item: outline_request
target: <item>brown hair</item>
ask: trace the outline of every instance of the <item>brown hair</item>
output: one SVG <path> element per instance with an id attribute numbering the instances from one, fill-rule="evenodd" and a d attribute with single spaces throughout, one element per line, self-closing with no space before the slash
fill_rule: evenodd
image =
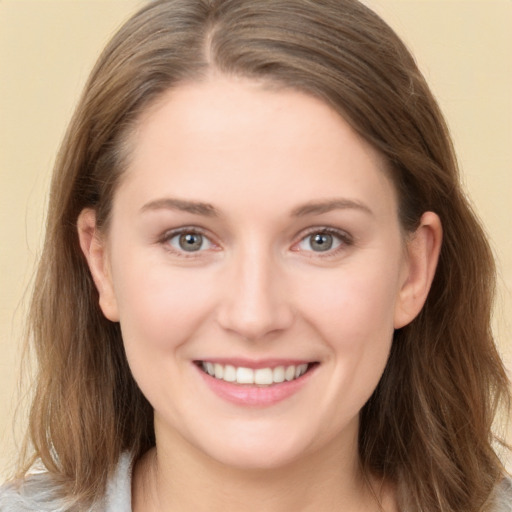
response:
<path id="1" fill-rule="evenodd" d="M 504 471 L 493 449 L 491 426 L 501 403 L 508 407 L 508 381 L 489 329 L 494 283 L 494 262 L 483 232 L 461 190 L 455 157 L 443 117 L 415 62 L 395 33 L 374 13 L 355 0 L 160 0 L 147 5 L 123 26 L 104 51 L 92 73 L 63 142 L 52 182 L 46 239 L 35 286 L 31 312 L 31 333 L 40 366 L 30 419 L 30 437 L 34 454 L 62 484 L 65 493 L 89 504 L 102 493 L 121 452 L 128 450 L 138 457 L 154 444 L 152 409 L 135 384 L 126 361 L 119 326 L 104 318 L 98 305 L 98 296 L 78 243 L 76 220 L 83 207 L 96 208 L 99 226 L 107 227 L 113 194 L 130 153 L 126 141 L 142 112 L 168 89 L 186 81 L 201 80 L 211 71 L 258 79 L 304 91 L 325 101 L 387 159 L 399 197 L 400 216 L 404 229 L 413 231 L 423 211 L 436 211 L 443 224 L 444 240 L 436 275 L 424 309 L 412 323 L 396 332 L 385 374 L 361 414 L 359 451 L 363 469 L 397 484 L 401 506 L 410 511 L 485 511 L 493 489 Z"/>

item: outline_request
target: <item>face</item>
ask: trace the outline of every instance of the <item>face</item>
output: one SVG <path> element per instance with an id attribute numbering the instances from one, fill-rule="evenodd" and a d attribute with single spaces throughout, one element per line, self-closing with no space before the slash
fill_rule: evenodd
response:
<path id="1" fill-rule="evenodd" d="M 397 216 L 397 197 L 380 157 L 332 110 L 316 98 L 289 90 L 273 90 L 249 81 L 218 78 L 173 89 L 142 118 L 133 139 L 133 155 L 114 198 L 111 224 L 98 249 L 100 264 L 91 263 L 105 316 L 120 322 L 128 360 L 136 381 L 154 408 L 157 443 L 179 442 L 228 465 L 255 467 L 277 467 L 323 450 L 355 452 L 359 412 L 375 388 L 386 365 L 394 329 L 404 324 L 404 292 L 410 281 L 411 265 Z"/>

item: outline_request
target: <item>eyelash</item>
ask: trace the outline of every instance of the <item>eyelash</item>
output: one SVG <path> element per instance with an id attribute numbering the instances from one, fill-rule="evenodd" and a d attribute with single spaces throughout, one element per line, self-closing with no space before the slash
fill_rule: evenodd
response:
<path id="1" fill-rule="evenodd" d="M 182 235 L 198 235 L 203 238 L 203 242 L 206 241 L 212 246 L 216 247 L 216 245 L 206 233 L 204 230 L 196 227 L 185 227 L 174 230 L 168 231 L 157 241 L 164 246 L 166 250 L 180 257 L 187 258 L 192 258 L 196 257 L 205 250 L 189 251 L 176 248 L 171 245 L 171 240 Z"/>
<path id="2" fill-rule="evenodd" d="M 314 227 L 307 230 L 301 237 L 299 241 L 293 244 L 292 251 L 299 252 L 310 253 L 307 257 L 323 257 L 323 258 L 336 256 L 339 252 L 354 244 L 353 238 L 347 233 L 338 229 L 323 227 Z M 210 244 L 210 247 L 220 247 L 212 241 L 210 236 L 202 229 L 195 227 L 185 227 L 166 232 L 158 241 L 167 250 L 180 257 L 187 258 L 192 258 L 197 257 L 206 250 L 200 249 L 196 251 L 188 251 L 176 248 L 171 245 L 171 240 L 182 235 L 198 235 Z M 321 251 L 294 249 L 314 235 L 328 235 L 338 240 L 338 245 L 333 249 L 328 248 L 325 252 Z"/>
<path id="3" fill-rule="evenodd" d="M 338 245 L 332 249 L 328 249 L 324 252 L 320 251 L 306 250 L 302 252 L 309 253 L 307 257 L 320 257 L 324 258 L 335 257 L 340 252 L 346 249 L 354 244 L 354 241 L 351 235 L 344 231 L 338 229 L 325 227 L 315 227 L 308 229 L 298 242 L 293 245 L 296 247 L 314 235 L 329 235 L 338 240 Z"/>

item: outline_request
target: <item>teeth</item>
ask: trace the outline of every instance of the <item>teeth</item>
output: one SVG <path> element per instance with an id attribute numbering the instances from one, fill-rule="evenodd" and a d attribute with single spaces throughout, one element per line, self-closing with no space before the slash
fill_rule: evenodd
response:
<path id="1" fill-rule="evenodd" d="M 295 377 L 295 372 L 296 370 L 295 366 L 288 366 L 285 371 L 285 379 L 288 381 L 290 381 L 294 379 Z"/>
<path id="2" fill-rule="evenodd" d="M 285 369 L 283 366 L 279 366 L 273 369 L 273 380 L 275 383 L 279 383 L 284 382 L 285 378 Z"/>
<path id="3" fill-rule="evenodd" d="M 307 368 L 307 364 L 303 364 L 298 366 L 297 365 L 295 372 L 295 378 L 297 378 L 304 374 L 306 372 Z"/>
<path id="4" fill-rule="evenodd" d="M 264 369 L 259 369 L 255 370 L 254 375 L 254 381 L 256 384 L 263 385 L 269 385 L 273 383 L 273 373 L 272 369 L 268 368 L 262 368 Z"/>
<path id="5" fill-rule="evenodd" d="M 224 372 L 223 379 L 224 380 L 228 382 L 235 382 L 236 380 L 236 369 L 235 367 L 230 365 L 226 365 L 224 368 Z"/>
<path id="6" fill-rule="evenodd" d="M 214 374 L 217 379 L 222 379 L 224 374 L 224 368 L 223 366 L 219 364 L 215 364 L 214 367 Z"/>
<path id="7" fill-rule="evenodd" d="M 278 366 L 274 368 L 262 368 L 254 370 L 246 367 L 235 367 L 231 365 L 223 365 L 218 363 L 202 362 L 201 365 L 202 369 L 211 376 L 227 382 L 235 382 L 239 384 L 254 384 L 262 386 L 268 386 L 277 383 L 281 383 L 285 381 L 291 381 L 300 377 L 308 370 L 308 364 L 284 366 Z"/>
<path id="8" fill-rule="evenodd" d="M 206 370 L 209 375 L 213 376 L 215 375 L 214 364 L 207 362 L 206 365 Z"/>
<path id="9" fill-rule="evenodd" d="M 240 384 L 253 384 L 254 382 L 254 370 L 247 368 L 242 367 L 238 367 L 236 371 L 236 382 Z"/>

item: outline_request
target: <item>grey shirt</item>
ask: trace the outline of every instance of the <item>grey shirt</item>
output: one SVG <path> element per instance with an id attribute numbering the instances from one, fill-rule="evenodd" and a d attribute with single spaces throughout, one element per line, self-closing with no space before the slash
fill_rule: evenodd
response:
<path id="1" fill-rule="evenodd" d="M 55 488 L 51 481 L 45 473 L 36 473 L 29 476 L 20 488 L 10 484 L 0 488 L 0 512 L 86 512 L 77 507 L 64 502 L 55 495 Z M 132 461 L 130 455 L 126 453 L 121 456 L 115 472 L 108 484 L 106 496 L 87 512 L 131 512 L 131 479 Z"/>
<path id="2" fill-rule="evenodd" d="M 20 489 L 11 484 L 0 488 L 0 512 L 78 512 L 77 508 L 64 503 L 55 497 L 55 489 L 51 484 L 50 479 L 43 473 L 39 473 L 30 476 Z M 115 473 L 108 484 L 105 497 L 94 507 L 86 512 L 131 512 L 131 482 L 132 462 L 129 454 L 122 454 Z M 495 512 L 512 512 L 512 479 L 506 477 L 497 489 L 495 495 Z"/>

